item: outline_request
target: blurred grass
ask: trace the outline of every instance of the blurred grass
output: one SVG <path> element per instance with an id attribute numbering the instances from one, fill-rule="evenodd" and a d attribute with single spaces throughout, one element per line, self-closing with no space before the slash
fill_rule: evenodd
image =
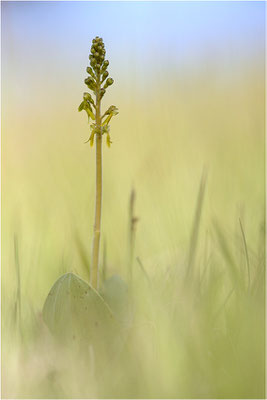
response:
<path id="1" fill-rule="evenodd" d="M 149 284 L 138 263 L 134 261 L 135 303 L 135 322 L 124 352 L 100 381 L 86 372 L 79 358 L 66 366 L 66 358 L 55 350 L 40 319 L 40 312 L 51 285 L 60 274 L 71 270 L 86 279 L 90 257 L 94 206 L 94 151 L 83 143 L 88 137 L 87 117 L 76 112 L 83 87 L 75 87 L 70 97 L 60 102 L 48 101 L 49 90 L 45 91 L 40 104 L 18 110 L 14 119 L 11 101 L 3 108 L 2 163 L 2 385 L 3 397 L 22 398 L 147 397 L 164 398 L 264 398 L 264 282 L 265 274 L 264 100 L 264 78 L 252 68 L 245 67 L 240 74 L 221 79 L 205 72 L 182 74 L 169 70 L 167 85 L 164 80 L 167 72 L 159 72 L 158 84 L 140 95 L 140 88 L 116 83 L 105 101 L 108 106 L 111 100 L 118 106 L 120 113 L 111 126 L 112 148 L 104 148 L 104 194 L 102 228 L 106 243 L 106 263 L 108 276 L 115 272 L 127 277 L 128 227 L 128 199 L 133 184 L 136 191 L 136 214 L 140 219 L 137 225 L 135 251 L 149 278 Z M 205 164 L 208 171 L 204 201 L 199 203 L 197 237 L 191 235 L 200 179 Z M 16 336 L 14 313 L 18 290 L 17 265 L 20 269 L 22 334 Z M 194 257 L 190 285 L 183 286 L 186 269 Z M 248 288 L 248 259 L 250 264 L 251 284 Z M 14 255 L 14 234 L 19 251 Z"/>

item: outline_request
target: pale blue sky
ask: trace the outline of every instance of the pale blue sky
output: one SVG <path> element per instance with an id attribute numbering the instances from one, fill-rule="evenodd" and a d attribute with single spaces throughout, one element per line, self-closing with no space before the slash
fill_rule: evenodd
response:
<path id="1" fill-rule="evenodd" d="M 162 2 L 2 2 L 3 40 L 3 50 L 5 50 L 6 35 L 9 36 L 8 45 L 19 45 L 29 54 L 33 51 L 41 50 L 42 46 L 56 52 L 60 50 L 64 53 L 71 49 L 76 57 L 85 46 L 89 49 L 90 39 L 97 34 L 102 36 L 109 47 L 115 54 L 122 53 L 129 54 L 132 50 L 146 61 L 148 56 L 156 59 L 160 56 L 174 58 L 181 62 L 189 56 L 199 56 L 204 52 L 231 47 L 241 52 L 250 48 L 255 51 L 262 49 L 264 36 L 264 2 L 169 2 Z"/>
<path id="2" fill-rule="evenodd" d="M 11 90 L 14 84 L 17 94 L 21 85 L 21 93 L 25 97 L 25 90 L 29 91 L 44 87 L 58 83 L 65 87 L 66 83 L 72 87 L 80 86 L 85 75 L 91 41 L 94 36 L 99 35 L 103 37 L 107 48 L 107 56 L 111 62 L 111 74 L 115 80 L 119 75 L 121 84 L 125 86 L 129 75 L 133 86 L 137 82 L 142 87 L 160 72 L 161 76 L 171 69 L 186 71 L 206 71 L 220 69 L 220 76 L 239 73 L 243 67 L 259 65 L 263 74 L 264 56 L 265 2 L 232 2 L 228 1 L 218 2 L 68 2 L 57 2 L 2 2 L 2 73 L 4 90 Z M 11 77 L 17 77 L 15 82 Z"/>

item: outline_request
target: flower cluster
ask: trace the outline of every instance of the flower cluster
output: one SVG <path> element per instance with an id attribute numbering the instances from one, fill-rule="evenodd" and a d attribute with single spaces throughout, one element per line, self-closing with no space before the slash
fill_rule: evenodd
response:
<path id="1" fill-rule="evenodd" d="M 90 56 L 89 54 L 90 66 L 86 70 L 89 75 L 84 81 L 87 86 L 94 94 L 96 100 L 94 101 L 90 93 L 85 92 L 83 96 L 83 100 L 78 109 L 78 111 L 86 111 L 88 118 L 88 122 L 90 122 L 90 117 L 95 123 L 90 124 L 91 132 L 90 137 L 86 143 L 89 142 L 93 146 L 95 133 L 100 135 L 107 134 L 107 144 L 109 148 L 111 143 L 109 132 L 110 128 L 108 124 L 113 116 L 118 114 L 118 109 L 114 106 L 110 106 L 108 110 L 100 117 L 100 121 L 96 121 L 97 109 L 100 105 L 100 102 L 104 95 L 107 88 L 113 84 L 113 79 L 109 77 L 107 69 L 109 65 L 109 61 L 105 59 L 106 52 L 103 39 L 97 36 L 92 42 L 91 51 Z"/>

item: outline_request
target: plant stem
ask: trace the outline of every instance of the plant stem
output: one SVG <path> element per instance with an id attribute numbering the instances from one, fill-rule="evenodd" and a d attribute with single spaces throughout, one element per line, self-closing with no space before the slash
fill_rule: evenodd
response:
<path id="1" fill-rule="evenodd" d="M 100 238 L 101 218 L 102 189 L 102 139 L 101 130 L 100 107 L 100 76 L 97 77 L 96 96 L 96 189 L 95 212 L 95 219 L 93 239 L 92 257 L 91 280 L 91 284 L 93 288 L 98 289 L 98 275 L 99 253 Z"/>

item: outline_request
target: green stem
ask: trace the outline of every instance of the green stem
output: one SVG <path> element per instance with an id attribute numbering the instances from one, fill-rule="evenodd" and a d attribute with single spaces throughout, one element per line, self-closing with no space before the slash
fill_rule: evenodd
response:
<path id="1" fill-rule="evenodd" d="M 102 189 L 102 140 L 101 129 L 100 106 L 100 78 L 98 75 L 97 79 L 96 96 L 96 189 L 95 212 L 95 220 L 93 238 L 92 258 L 91 279 L 91 284 L 93 288 L 98 289 L 98 275 L 99 253 L 100 238 L 101 218 Z"/>

